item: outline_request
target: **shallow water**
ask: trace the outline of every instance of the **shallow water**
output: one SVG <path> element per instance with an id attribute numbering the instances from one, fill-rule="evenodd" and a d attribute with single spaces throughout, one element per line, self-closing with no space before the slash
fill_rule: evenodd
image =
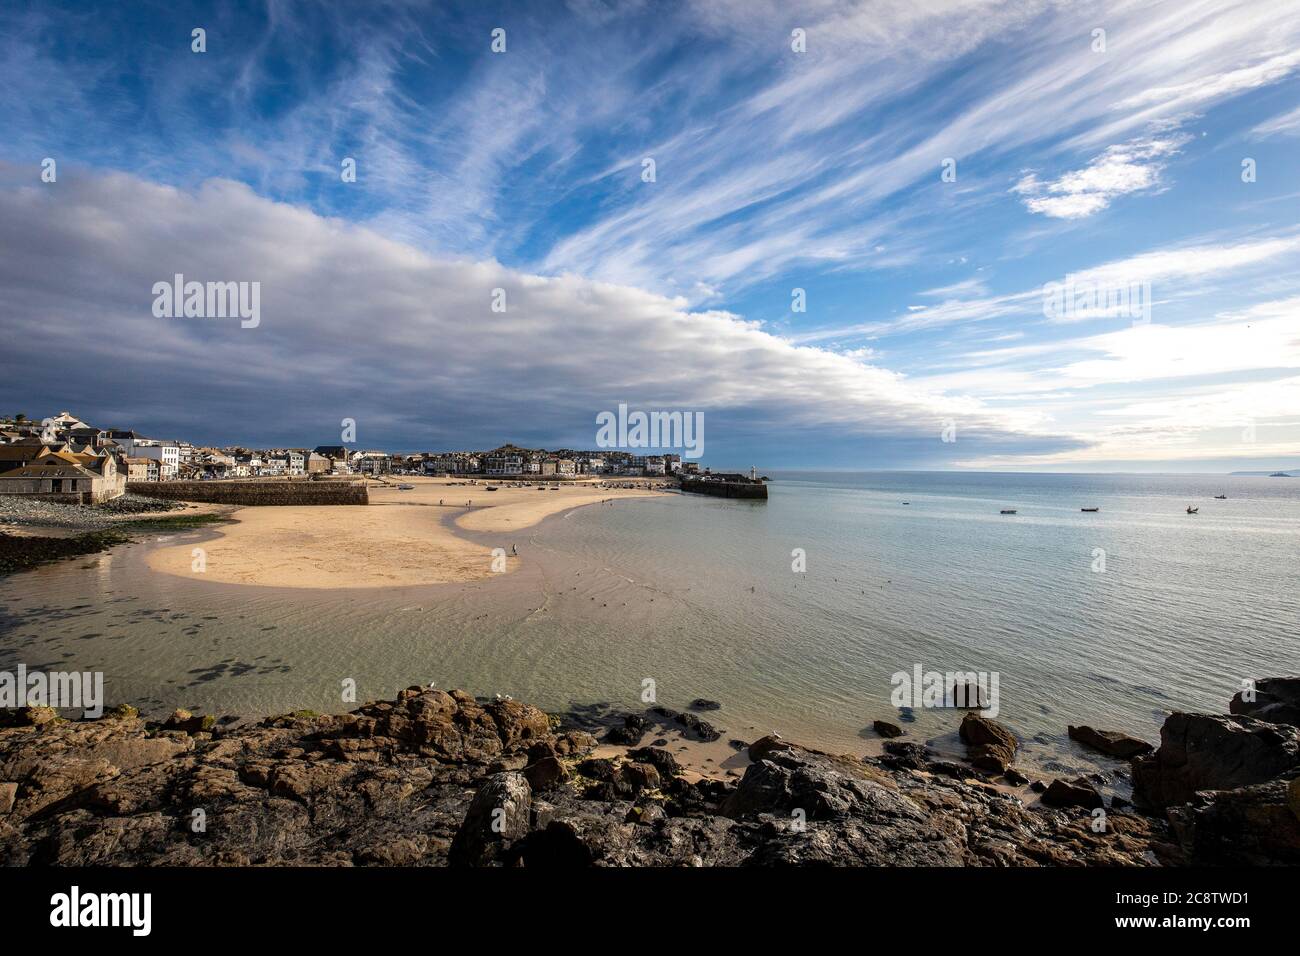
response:
<path id="1" fill-rule="evenodd" d="M 1064 739 L 1069 722 L 1123 729 L 1155 741 L 1162 718 L 1173 709 L 1223 710 L 1243 678 L 1300 672 L 1300 480 L 1185 476 L 874 474 L 776 476 L 765 504 L 679 495 L 576 509 L 507 542 L 472 536 L 493 546 L 518 544 L 524 565 L 518 572 L 467 585 L 325 592 L 250 588 L 153 573 L 143 559 L 148 547 L 206 538 L 211 531 L 169 536 L 0 580 L 0 665 L 104 671 L 108 698 L 157 713 L 181 706 L 206 712 L 254 714 L 342 709 L 341 681 L 356 680 L 358 700 L 384 698 L 415 682 L 513 696 L 556 711 L 599 703 L 639 709 L 645 680 L 653 680 L 658 702 L 678 709 L 700 695 L 724 702 L 713 722 L 746 738 L 756 728 L 838 751 L 865 751 L 873 718 L 899 719 L 890 701 L 890 675 L 913 668 L 998 672 L 1000 717 L 1027 739 L 1027 761 L 1078 767 L 1084 756 Z M 908 734 L 951 746 L 959 712 L 918 709 Z M 796 547 L 806 552 L 806 573 L 790 569 Z"/>

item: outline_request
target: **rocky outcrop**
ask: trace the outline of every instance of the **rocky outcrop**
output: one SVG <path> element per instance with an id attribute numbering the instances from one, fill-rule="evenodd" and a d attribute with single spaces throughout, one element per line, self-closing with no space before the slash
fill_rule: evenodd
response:
<path id="1" fill-rule="evenodd" d="M 960 726 L 960 737 L 968 748 L 968 759 L 975 768 L 991 773 L 1004 773 L 1013 763 L 1018 743 L 1013 733 L 999 723 L 972 712 L 967 712 Z"/>
<path id="2" fill-rule="evenodd" d="M 1178 840 L 1190 860 L 1199 864 L 1218 865 L 1300 865 L 1300 815 L 1289 802 L 1290 793 L 1300 788 L 1300 780 L 1278 780 L 1234 790 L 1204 792 L 1196 795 L 1190 803 L 1168 809 L 1168 816 Z"/>
<path id="3" fill-rule="evenodd" d="M 1072 781 L 1054 779 L 1041 796 L 1042 802 L 1050 806 L 1063 807 L 1077 807 L 1092 809 L 1104 806 L 1104 801 L 1100 793 L 1086 779 L 1078 778 Z"/>
<path id="4" fill-rule="evenodd" d="M 1127 735 L 1117 731 L 1097 730 L 1087 726 L 1071 726 L 1067 728 L 1069 738 L 1100 752 L 1121 759 L 1129 759 L 1153 751 L 1154 747 L 1145 741 Z"/>
<path id="5" fill-rule="evenodd" d="M 752 764 L 738 784 L 687 778 L 669 752 L 652 746 L 605 759 L 590 756 L 596 740 L 583 731 L 559 728 L 543 711 L 511 700 L 480 701 L 465 693 L 412 688 L 393 701 L 371 703 L 342 715 L 293 714 L 252 725 L 177 715 L 169 724 L 151 723 L 128 711 L 96 721 L 33 720 L 15 715 L 0 733 L 0 865 L 598 865 L 759 865 L 816 863 L 836 865 L 1144 865 L 1170 850 L 1164 823 L 1135 814 L 1111 813 L 1106 834 L 1092 833 L 1086 812 L 1029 806 L 993 787 L 945 774 L 916 744 L 877 760 L 817 753 L 772 736 L 750 745 Z"/>
<path id="6" fill-rule="evenodd" d="M 901 736 L 903 732 L 902 728 L 895 724 L 881 720 L 875 720 L 873 723 L 873 730 L 880 736 L 889 739 L 895 738 Z"/>
<path id="7" fill-rule="evenodd" d="M 1239 692 L 1232 698 L 1229 707 L 1230 713 L 1253 717 L 1260 720 L 1300 727 L 1300 677 L 1266 678 L 1256 682 L 1253 693 Z M 1254 700 L 1244 700 L 1248 696 Z"/>
<path id="8" fill-rule="evenodd" d="M 1133 760 L 1134 800 L 1140 806 L 1157 810 L 1191 801 L 1199 790 L 1227 790 L 1264 783 L 1300 767 L 1300 728 L 1266 722 L 1243 716 L 1173 713 L 1161 729 L 1161 746 L 1154 754 Z"/>
<path id="9" fill-rule="evenodd" d="M 494 775 L 478 790 L 450 847 L 449 860 L 451 865 L 483 866 L 495 861 L 502 852 L 529 833 L 532 804 L 532 790 L 525 776 L 517 772 L 502 772 Z"/>

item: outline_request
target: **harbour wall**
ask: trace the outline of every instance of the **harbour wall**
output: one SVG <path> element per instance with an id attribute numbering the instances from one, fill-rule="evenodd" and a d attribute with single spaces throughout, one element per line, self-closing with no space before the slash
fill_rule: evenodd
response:
<path id="1" fill-rule="evenodd" d="M 170 482 L 131 482 L 126 485 L 129 492 L 155 498 L 195 502 L 252 506 L 354 505 L 369 504 L 367 486 L 361 482 L 325 481 L 174 481 Z"/>
<path id="2" fill-rule="evenodd" d="M 731 482 L 711 481 L 683 478 L 680 485 L 684 492 L 703 494 L 731 498 L 758 499 L 766 500 L 768 496 L 767 484 L 760 482 Z"/>

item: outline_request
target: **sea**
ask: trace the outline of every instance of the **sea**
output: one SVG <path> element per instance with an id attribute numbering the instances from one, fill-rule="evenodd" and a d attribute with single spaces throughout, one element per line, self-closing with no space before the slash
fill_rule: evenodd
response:
<path id="1" fill-rule="evenodd" d="M 865 753 L 877 742 L 873 720 L 898 722 L 912 739 L 955 751 L 960 711 L 942 707 L 899 708 L 898 675 L 924 671 L 996 675 L 998 717 L 1024 740 L 1026 761 L 1053 769 L 1087 768 L 1093 760 L 1065 737 L 1071 723 L 1120 730 L 1158 743 L 1160 724 L 1175 709 L 1223 712 L 1244 681 L 1300 673 L 1300 479 L 1197 475 L 776 472 L 765 503 L 680 494 L 572 509 L 506 541 L 474 537 L 520 550 L 521 571 L 466 584 L 408 588 L 312 591 L 215 584 L 153 572 L 145 561 L 149 548 L 206 539 L 212 529 L 170 534 L 0 580 L 0 666 L 104 672 L 108 700 L 160 715 L 180 706 L 201 713 L 261 716 L 303 709 L 325 712 L 346 710 L 349 685 L 359 700 L 384 699 L 415 683 L 526 700 L 553 712 L 615 715 L 655 704 L 681 710 L 700 697 L 723 705 L 706 719 L 738 737 L 766 731 L 833 752 Z"/>

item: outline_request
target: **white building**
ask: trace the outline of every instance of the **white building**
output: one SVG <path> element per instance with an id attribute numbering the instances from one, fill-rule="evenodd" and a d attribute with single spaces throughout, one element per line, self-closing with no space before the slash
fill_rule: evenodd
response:
<path id="1" fill-rule="evenodd" d="M 180 450 L 178 445 L 146 439 L 132 439 L 128 441 L 130 445 L 126 452 L 128 457 L 145 458 L 158 461 L 160 480 L 166 480 L 175 478 L 180 464 Z"/>
<path id="2" fill-rule="evenodd" d="M 488 476 L 516 476 L 523 475 L 524 461 L 521 455 L 496 455 L 488 457 L 485 471 Z"/>

